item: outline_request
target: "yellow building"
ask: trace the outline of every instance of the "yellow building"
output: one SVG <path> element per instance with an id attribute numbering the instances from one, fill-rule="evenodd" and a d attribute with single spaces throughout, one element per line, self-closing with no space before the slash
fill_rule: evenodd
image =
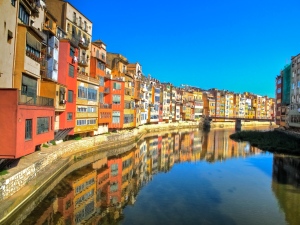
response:
<path id="1" fill-rule="evenodd" d="M 132 189 L 133 189 L 133 182 L 132 177 L 133 173 L 134 159 L 135 153 L 134 151 L 130 151 L 125 153 L 121 156 L 122 162 L 122 192 L 121 199 L 122 205 L 126 205 L 126 204 L 129 199 L 130 194 Z"/>
<path id="2" fill-rule="evenodd" d="M 79 224 L 82 221 L 87 219 L 94 213 L 96 209 L 95 204 L 96 206 L 96 194 L 97 190 L 96 188 L 97 172 L 91 166 L 87 166 L 79 170 L 75 171 L 66 178 L 68 180 L 74 191 L 74 197 L 73 201 L 74 209 L 74 220 L 75 224 Z"/>
<path id="3" fill-rule="evenodd" d="M 194 116 L 195 120 L 199 121 L 202 118 L 203 114 L 203 110 L 204 106 L 203 101 L 203 92 L 200 90 L 196 90 L 198 89 L 194 90 L 193 89 L 194 101 Z"/>

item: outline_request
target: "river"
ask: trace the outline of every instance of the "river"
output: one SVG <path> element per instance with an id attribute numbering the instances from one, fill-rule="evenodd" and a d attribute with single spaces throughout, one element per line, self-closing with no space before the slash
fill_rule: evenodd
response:
<path id="1" fill-rule="evenodd" d="M 139 141 L 130 151 L 121 152 L 117 155 L 103 154 L 104 157 L 72 172 L 60 181 L 56 187 L 24 217 L 20 211 L 19 216 L 13 224 L 86 224 L 151 225 L 220 224 L 263 225 L 300 224 L 300 158 L 273 154 L 252 147 L 246 142 L 235 142 L 229 138 L 230 134 L 234 133 L 234 129 L 216 129 L 209 132 L 194 130 L 183 131 L 178 133 L 162 133 L 152 134 Z"/>

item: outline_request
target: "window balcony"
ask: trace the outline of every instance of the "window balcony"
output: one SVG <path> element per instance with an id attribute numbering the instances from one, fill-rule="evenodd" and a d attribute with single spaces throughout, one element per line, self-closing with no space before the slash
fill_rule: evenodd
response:
<path id="1" fill-rule="evenodd" d="M 99 103 L 99 108 L 102 109 L 111 109 L 112 108 L 112 104 Z"/>
<path id="2" fill-rule="evenodd" d="M 99 85 L 99 80 L 96 78 L 88 76 L 88 73 L 82 72 L 82 71 L 77 74 L 77 79 L 80 80 L 92 83 L 92 84 Z"/>
<path id="3" fill-rule="evenodd" d="M 83 67 L 87 67 L 88 65 L 88 58 L 84 56 L 81 56 L 78 61 L 78 65 Z"/>
<path id="4" fill-rule="evenodd" d="M 87 50 L 89 47 L 89 42 L 83 38 L 80 38 L 78 44 L 79 47 Z"/>
<path id="5" fill-rule="evenodd" d="M 45 97 L 37 96 L 29 96 L 25 93 L 22 93 L 20 90 L 19 93 L 18 104 L 30 105 L 41 106 L 54 107 L 54 99 Z"/>
<path id="6" fill-rule="evenodd" d="M 27 56 L 37 62 L 40 63 L 42 60 L 40 57 L 33 53 L 27 50 L 26 51 L 26 56 Z"/>

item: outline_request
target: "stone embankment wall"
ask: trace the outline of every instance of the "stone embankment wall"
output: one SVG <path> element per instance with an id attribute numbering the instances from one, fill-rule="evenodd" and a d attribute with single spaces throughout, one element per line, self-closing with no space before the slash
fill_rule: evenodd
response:
<path id="1" fill-rule="evenodd" d="M 211 122 L 211 128 L 234 128 L 235 126 L 235 122 Z M 245 127 L 254 127 L 258 126 L 256 127 L 263 126 L 269 126 L 270 124 L 270 122 L 264 122 L 252 121 L 246 122 L 242 121 L 242 128 Z M 273 121 L 272 125 L 275 126 L 275 124 Z"/>
<path id="2" fill-rule="evenodd" d="M 75 140 L 64 142 L 56 146 L 52 146 L 48 149 L 43 149 L 39 152 L 32 153 L 42 155 L 41 159 L 26 162 L 27 166 L 18 170 L 18 168 L 8 170 L 8 174 L 0 177 L 0 200 L 3 200 L 13 195 L 32 180 L 39 176 L 51 165 L 63 157 L 79 157 L 83 154 L 101 149 L 109 149 L 113 150 L 115 148 L 131 144 L 140 138 L 146 133 L 174 129 L 192 128 L 199 127 L 199 122 L 184 122 L 180 123 L 160 124 L 142 126 L 129 131 L 121 131 L 114 133 L 85 138 L 80 140 Z"/>

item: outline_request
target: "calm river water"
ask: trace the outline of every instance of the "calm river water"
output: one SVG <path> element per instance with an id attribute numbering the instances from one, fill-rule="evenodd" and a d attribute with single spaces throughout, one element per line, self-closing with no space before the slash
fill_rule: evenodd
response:
<path id="1" fill-rule="evenodd" d="M 117 155 L 103 154 L 105 157 L 70 173 L 38 204 L 21 224 L 84 224 L 153 225 L 192 225 L 196 224 L 249 225 L 263 225 L 300 224 L 300 162 L 299 158 L 263 152 L 256 148 L 250 147 L 247 142 L 237 143 L 229 139 L 229 134 L 234 133 L 234 129 L 220 129 L 207 132 L 193 130 L 177 133 L 164 133 L 154 134 L 138 142 L 136 146 L 130 151 L 120 150 Z"/>

